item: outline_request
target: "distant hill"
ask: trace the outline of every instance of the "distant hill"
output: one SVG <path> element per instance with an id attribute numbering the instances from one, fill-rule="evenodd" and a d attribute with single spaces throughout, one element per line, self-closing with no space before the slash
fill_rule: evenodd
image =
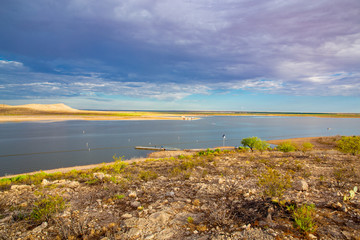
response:
<path id="1" fill-rule="evenodd" d="M 62 103 L 57 103 L 59 104 L 31 104 L 12 106 L 10 105 L 0 104 L 0 114 L 16 114 L 14 115 L 23 114 L 36 114 L 67 113 L 72 113 L 80 111 L 78 110 L 70 107 Z"/>

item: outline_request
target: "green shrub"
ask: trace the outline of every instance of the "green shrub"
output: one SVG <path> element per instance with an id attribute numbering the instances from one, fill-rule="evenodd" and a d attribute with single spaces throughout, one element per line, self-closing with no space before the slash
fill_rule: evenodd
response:
<path id="1" fill-rule="evenodd" d="M 360 136 L 342 136 L 341 139 L 336 142 L 337 146 L 337 147 L 341 152 L 348 153 L 355 155 L 360 154 Z"/>
<path id="2" fill-rule="evenodd" d="M 138 176 L 141 180 L 147 181 L 155 179 L 159 176 L 158 175 L 156 172 L 150 171 L 141 171 Z"/>
<path id="3" fill-rule="evenodd" d="M 196 164 L 195 163 L 193 160 L 187 160 L 183 162 L 182 162 L 180 166 L 180 167 L 182 170 L 186 170 L 194 168 Z"/>
<path id="4" fill-rule="evenodd" d="M 259 179 L 258 184 L 264 188 L 264 195 L 270 197 L 281 197 L 286 189 L 291 187 L 291 177 L 287 174 L 285 175 L 281 174 L 276 170 L 272 168 L 268 167 L 267 166 L 267 171 L 263 173 L 259 177 Z"/>
<path id="5" fill-rule="evenodd" d="M 305 204 L 300 207 L 296 208 L 295 207 L 294 205 L 289 205 L 291 206 L 287 207 L 288 211 L 292 212 L 292 217 L 294 218 L 295 224 L 294 222 L 295 227 L 304 233 L 312 233 L 316 231 L 317 227 L 314 221 L 314 218 L 316 214 L 315 210 L 315 206 L 314 204 L 308 205 Z"/>
<path id="6" fill-rule="evenodd" d="M 304 153 L 313 149 L 314 145 L 309 142 L 304 142 L 301 146 L 301 151 Z"/>
<path id="7" fill-rule="evenodd" d="M 250 138 L 246 138 L 242 139 L 241 143 L 244 147 L 248 147 L 253 152 L 255 148 L 256 149 L 260 151 L 262 151 L 266 150 L 269 146 L 269 144 L 257 137 L 248 137 Z"/>
<path id="8" fill-rule="evenodd" d="M 122 200 L 121 199 L 125 198 L 125 195 L 121 195 L 117 194 L 114 196 L 116 199 Z"/>
<path id="9" fill-rule="evenodd" d="M 279 144 L 276 148 L 281 151 L 284 152 L 291 152 L 296 150 L 297 148 L 295 144 L 289 141 L 285 141 L 287 142 L 283 142 Z"/>
<path id="10" fill-rule="evenodd" d="M 221 149 L 216 149 L 214 150 L 208 149 L 205 151 L 200 151 L 196 154 L 199 156 L 206 156 L 213 155 L 217 155 L 221 153 Z"/>
<path id="11" fill-rule="evenodd" d="M 66 206 L 66 202 L 62 197 L 57 195 L 58 196 L 48 196 L 44 198 L 42 198 L 34 203 L 34 207 L 30 215 L 30 216 L 33 220 L 40 221 L 47 221 L 51 218 L 53 214 L 60 212 L 64 210 Z"/>

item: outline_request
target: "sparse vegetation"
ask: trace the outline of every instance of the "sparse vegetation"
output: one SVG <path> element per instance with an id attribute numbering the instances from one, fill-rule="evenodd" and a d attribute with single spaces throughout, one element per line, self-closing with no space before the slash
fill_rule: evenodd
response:
<path id="1" fill-rule="evenodd" d="M 63 197 L 56 195 L 58 196 L 49 196 L 43 197 L 39 200 L 38 200 L 34 203 L 34 207 L 30 215 L 32 219 L 40 222 L 44 221 L 48 221 L 53 215 L 53 214 L 58 213 L 64 210 L 66 206 L 66 203 Z"/>
<path id="2" fill-rule="evenodd" d="M 300 148 L 303 153 L 310 151 L 313 149 L 314 145 L 309 142 L 304 142 L 301 146 L 301 148 Z"/>
<path id="3" fill-rule="evenodd" d="M 294 223 L 295 227 L 304 233 L 313 233 L 317 230 L 317 226 L 314 220 L 316 213 L 314 204 L 310 204 L 310 205 L 305 204 L 298 207 L 293 206 L 295 205 L 291 205 L 287 208 L 292 214 L 293 220 L 294 218 Z"/>
<path id="4" fill-rule="evenodd" d="M 151 171 L 141 171 L 138 176 L 141 180 L 147 181 L 156 179 L 158 176 L 159 175 L 155 172 Z"/>
<path id="5" fill-rule="evenodd" d="M 275 148 L 278 149 L 279 151 L 286 152 L 291 152 L 296 150 L 297 148 L 297 146 L 293 143 L 291 141 L 288 141 L 281 143 Z"/>
<path id="6" fill-rule="evenodd" d="M 360 154 L 360 136 L 342 136 L 341 139 L 336 142 L 337 146 L 337 148 L 341 151 L 345 153 L 349 153 L 353 155 L 357 155 Z"/>
<path id="7" fill-rule="evenodd" d="M 267 166 L 267 171 L 265 171 L 259 178 L 259 182 L 258 180 L 259 185 L 263 187 L 264 189 L 264 195 L 268 197 L 277 197 L 281 198 L 284 192 L 287 188 L 291 187 L 291 177 L 287 174 L 283 175 L 281 174 L 275 169 L 268 167 Z"/>

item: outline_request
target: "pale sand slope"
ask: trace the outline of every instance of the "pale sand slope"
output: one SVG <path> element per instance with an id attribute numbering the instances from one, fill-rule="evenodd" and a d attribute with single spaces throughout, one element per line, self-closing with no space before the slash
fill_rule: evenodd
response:
<path id="1" fill-rule="evenodd" d="M 54 112 L 76 112 L 81 111 L 68 106 L 62 103 L 57 103 L 59 104 L 31 104 L 12 106 L 10 105 L 0 104 L 0 109 L 11 109 L 20 108 L 27 109 L 35 111 Z"/>

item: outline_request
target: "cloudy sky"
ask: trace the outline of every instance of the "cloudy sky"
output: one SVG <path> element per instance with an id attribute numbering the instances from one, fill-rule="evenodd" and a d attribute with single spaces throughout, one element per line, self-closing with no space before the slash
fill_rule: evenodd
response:
<path id="1" fill-rule="evenodd" d="M 316 112 L 360 112 L 360 0 L 152 0 L 0 0 L 0 104 L 49 103 L 62 102 L 76 108 L 86 109 L 185 110 L 289 111 Z"/>

